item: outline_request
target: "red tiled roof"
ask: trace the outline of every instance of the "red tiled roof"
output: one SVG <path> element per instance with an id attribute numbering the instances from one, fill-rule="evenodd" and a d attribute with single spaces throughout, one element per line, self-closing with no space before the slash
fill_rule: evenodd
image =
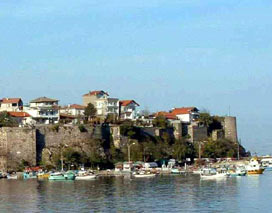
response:
<path id="1" fill-rule="evenodd" d="M 110 95 L 108 93 L 103 91 L 104 90 L 99 90 L 97 91 L 90 91 L 89 93 L 82 95 L 85 96 L 92 96 L 100 94 L 100 93 L 105 94 L 108 96 Z"/>
<path id="2" fill-rule="evenodd" d="M 195 110 L 197 111 L 199 110 L 195 107 L 184 107 L 182 108 L 176 108 L 173 110 L 172 110 L 171 114 L 174 115 L 184 114 L 188 114 L 193 111 Z"/>
<path id="3" fill-rule="evenodd" d="M 13 117 L 30 117 L 30 115 L 28 113 L 24 112 L 8 112 L 9 115 Z"/>
<path id="4" fill-rule="evenodd" d="M 21 100 L 21 98 L 3 98 L 1 102 L 4 103 L 19 103 Z"/>
<path id="5" fill-rule="evenodd" d="M 65 107 L 60 107 L 60 109 L 80 109 L 84 110 L 86 107 L 81 105 L 75 104 L 71 104 L 73 105 L 63 106 Z"/>
<path id="6" fill-rule="evenodd" d="M 140 106 L 138 103 L 133 100 L 123 100 L 119 102 L 121 106 L 126 106 L 132 103 L 136 104 L 136 105 Z"/>
<path id="7" fill-rule="evenodd" d="M 83 110 L 87 107 L 80 105 L 76 104 L 72 104 L 72 106 L 71 104 L 69 108 L 78 109 L 83 109 Z"/>
<path id="8" fill-rule="evenodd" d="M 167 119 L 176 120 L 177 120 L 177 117 L 176 116 L 172 114 L 167 112 L 161 111 L 162 112 L 157 112 L 155 115 L 155 117 L 162 116 L 166 117 Z"/>

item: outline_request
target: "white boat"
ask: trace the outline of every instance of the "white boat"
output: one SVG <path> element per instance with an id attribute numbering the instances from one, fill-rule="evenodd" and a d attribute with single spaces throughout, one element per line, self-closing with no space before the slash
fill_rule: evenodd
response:
<path id="1" fill-rule="evenodd" d="M 229 169 L 228 172 L 229 176 L 233 177 L 240 176 L 245 176 L 247 172 L 246 171 L 244 166 L 239 166 L 232 169 Z"/>
<path id="2" fill-rule="evenodd" d="M 152 173 L 147 173 L 143 171 L 142 172 L 136 173 L 135 173 L 132 175 L 136 178 L 149 178 L 154 177 L 157 175 Z"/>
<path id="3" fill-rule="evenodd" d="M 87 180 L 94 179 L 98 176 L 94 174 L 89 174 L 91 175 L 77 176 L 76 176 L 75 180 Z"/>
<path id="4" fill-rule="evenodd" d="M 86 171 L 79 171 L 75 179 L 76 180 L 89 180 L 94 179 L 98 176 L 95 174 L 89 173 Z"/>
<path id="5" fill-rule="evenodd" d="M 228 175 L 226 171 L 226 169 L 218 169 L 218 170 L 214 168 L 204 168 L 203 170 L 202 168 L 200 175 L 201 179 L 210 179 L 227 178 L 228 176 Z"/>
<path id="6" fill-rule="evenodd" d="M 18 179 L 18 176 L 16 175 L 7 175 L 7 179 Z"/>

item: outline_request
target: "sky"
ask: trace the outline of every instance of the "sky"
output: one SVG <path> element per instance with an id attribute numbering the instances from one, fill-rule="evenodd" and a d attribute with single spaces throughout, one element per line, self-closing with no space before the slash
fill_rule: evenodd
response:
<path id="1" fill-rule="evenodd" d="M 40 96 L 45 96 L 59 99 L 61 104 L 82 103 L 82 95 L 91 90 L 103 90 L 109 92 L 110 96 L 122 99 L 135 99 L 143 108 L 150 111 L 169 110 L 174 107 L 195 106 L 202 110 L 207 110 L 214 115 L 231 115 L 237 117 L 238 133 L 242 143 L 251 153 L 272 154 L 271 131 L 272 83 L 272 0 L 266 0 L 148 0 L 137 0 L 133 1 L 121 0 L 51 0 L 47 1 L 27 0 L 0 1 L 0 97 L 21 97 L 25 103 Z"/>

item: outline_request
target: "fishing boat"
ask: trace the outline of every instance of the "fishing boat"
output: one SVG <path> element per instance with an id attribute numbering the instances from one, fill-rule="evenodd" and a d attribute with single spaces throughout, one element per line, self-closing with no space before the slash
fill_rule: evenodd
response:
<path id="1" fill-rule="evenodd" d="M 32 179 L 37 178 L 36 172 L 24 172 L 23 177 L 25 179 Z"/>
<path id="2" fill-rule="evenodd" d="M 54 173 L 50 174 L 49 179 L 50 180 L 75 180 L 75 174 L 71 172 L 64 173 L 62 172 L 56 172 L 58 173 Z"/>
<path id="3" fill-rule="evenodd" d="M 40 172 L 37 174 L 37 178 L 40 179 L 48 179 L 50 175 L 50 173 Z"/>
<path id="4" fill-rule="evenodd" d="M 18 176 L 15 174 L 8 174 L 7 177 L 7 179 L 18 179 Z"/>
<path id="5" fill-rule="evenodd" d="M 149 178 L 154 177 L 157 175 L 149 172 L 140 171 L 142 172 L 135 173 L 132 175 L 136 178 Z"/>
<path id="6" fill-rule="evenodd" d="M 247 172 L 246 171 L 244 167 L 242 166 L 237 167 L 232 169 L 229 169 L 228 172 L 229 176 L 234 177 L 241 176 L 245 176 Z"/>
<path id="7" fill-rule="evenodd" d="M 248 175 L 263 174 L 264 170 L 264 166 L 263 168 L 257 157 L 253 157 L 254 158 L 251 158 L 249 163 L 246 167 L 246 170 Z"/>
<path id="8" fill-rule="evenodd" d="M 201 179 L 212 179 L 223 178 L 227 178 L 228 176 L 226 169 L 222 169 L 208 168 L 203 168 L 201 171 L 200 175 Z"/>
<path id="9" fill-rule="evenodd" d="M 75 178 L 75 180 L 89 180 L 94 179 L 98 176 L 97 175 L 86 171 L 79 171 Z"/>

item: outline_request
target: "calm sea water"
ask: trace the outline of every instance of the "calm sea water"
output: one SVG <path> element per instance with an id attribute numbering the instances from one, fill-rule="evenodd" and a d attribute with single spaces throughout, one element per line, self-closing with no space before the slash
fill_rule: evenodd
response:
<path id="1" fill-rule="evenodd" d="M 229 178 L 225 180 L 200 180 L 199 176 L 195 175 L 180 175 L 160 176 L 150 179 L 143 179 L 113 178 L 100 178 L 96 180 L 86 181 L 72 181 L 64 182 L 60 181 L 16 180 L 0 179 L 0 212 L 266 212 L 271 212 L 272 208 L 271 204 L 272 198 L 272 172 L 268 172 L 259 176 L 249 176 L 245 177 Z"/>

